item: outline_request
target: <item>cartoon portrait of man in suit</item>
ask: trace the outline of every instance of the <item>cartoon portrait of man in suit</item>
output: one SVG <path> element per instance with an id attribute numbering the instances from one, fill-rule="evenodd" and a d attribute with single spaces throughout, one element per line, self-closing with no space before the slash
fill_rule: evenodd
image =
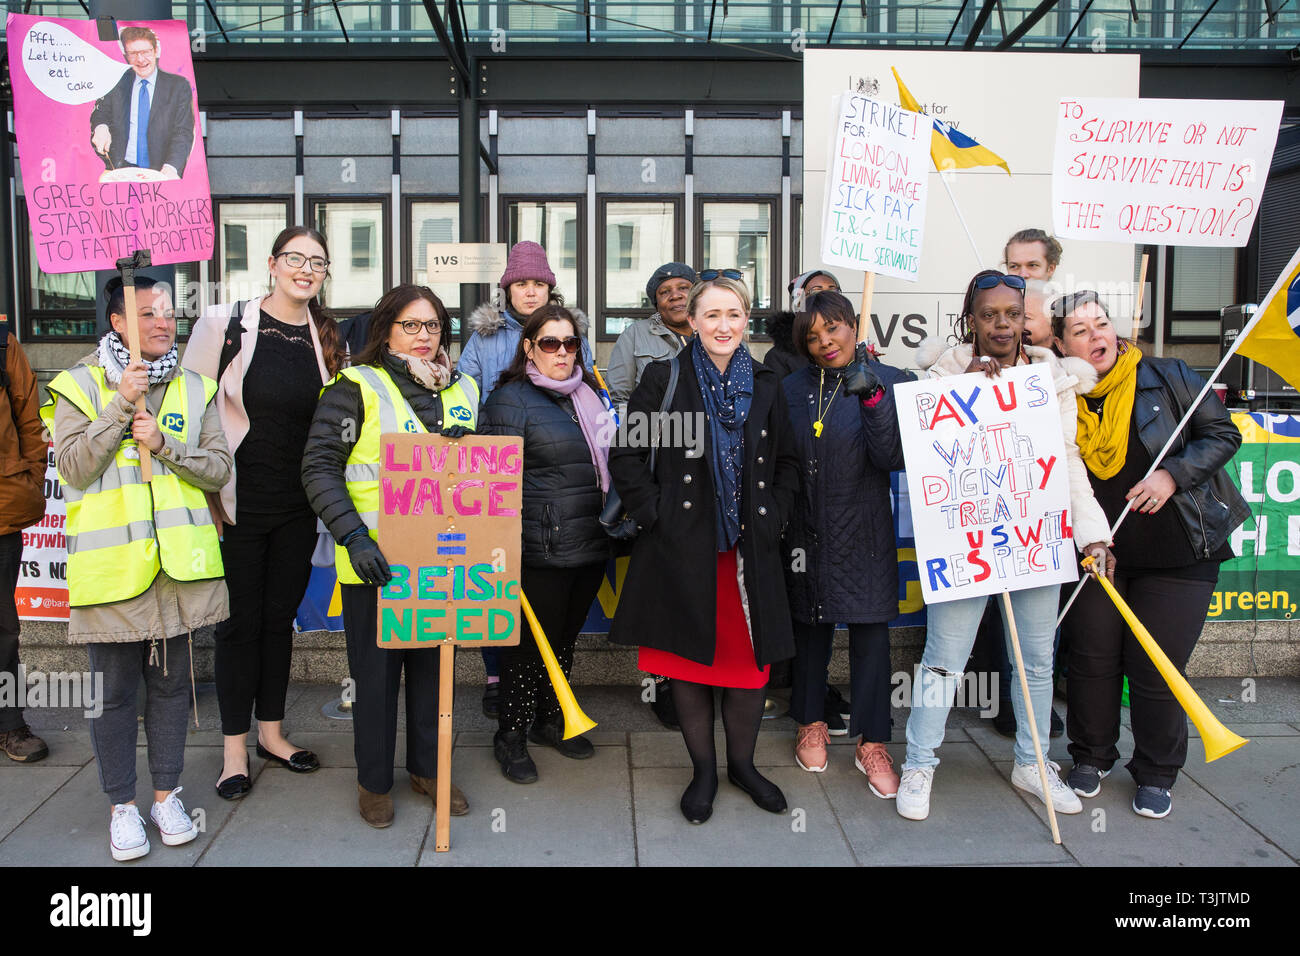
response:
<path id="1" fill-rule="evenodd" d="M 110 171 L 133 167 L 160 171 L 165 178 L 181 178 L 194 143 L 193 91 L 188 80 L 179 75 L 165 72 L 158 68 L 159 42 L 155 33 L 147 27 L 125 27 L 119 37 L 126 63 L 131 67 L 111 91 L 97 101 L 90 117 L 91 145 Z"/>

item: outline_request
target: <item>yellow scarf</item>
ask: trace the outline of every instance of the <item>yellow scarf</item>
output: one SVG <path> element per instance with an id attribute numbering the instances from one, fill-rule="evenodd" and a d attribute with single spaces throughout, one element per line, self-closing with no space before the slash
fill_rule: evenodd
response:
<path id="1" fill-rule="evenodd" d="M 1089 409 L 1084 396 L 1077 396 L 1078 412 L 1077 444 L 1082 458 L 1089 470 L 1100 479 L 1109 479 L 1119 472 L 1125 463 L 1133 406 L 1136 390 L 1136 368 L 1143 353 L 1131 344 L 1118 358 L 1114 366 L 1086 397 L 1095 398 L 1107 397 L 1100 416 Z"/>

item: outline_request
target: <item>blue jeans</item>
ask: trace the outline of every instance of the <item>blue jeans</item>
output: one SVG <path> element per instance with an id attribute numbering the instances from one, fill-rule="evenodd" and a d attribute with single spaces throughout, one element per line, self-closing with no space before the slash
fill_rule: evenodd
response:
<path id="1" fill-rule="evenodd" d="M 912 689 L 912 707 L 906 728 L 907 748 L 904 769 L 938 767 L 939 761 L 934 752 L 942 744 L 948 714 L 973 645 L 988 598 L 980 596 L 927 606 L 927 634 L 918 681 Z M 1045 755 L 1049 738 L 1055 622 L 1058 608 L 1059 584 L 1012 592 L 1010 596 L 1040 741 Z M 1014 752 L 1017 764 L 1035 763 L 1034 748 L 1008 632 L 1006 637 L 1011 664 L 1011 699 L 1018 726 Z"/>

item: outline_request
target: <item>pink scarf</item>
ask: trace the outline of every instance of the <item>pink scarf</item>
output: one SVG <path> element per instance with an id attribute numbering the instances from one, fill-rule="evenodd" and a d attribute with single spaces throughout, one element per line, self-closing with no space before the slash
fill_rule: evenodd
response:
<path id="1" fill-rule="evenodd" d="M 607 463 L 610 443 L 615 427 L 612 417 L 597 395 L 583 380 L 583 369 L 576 362 L 569 378 L 564 380 L 551 379 L 540 372 L 532 361 L 528 361 L 526 368 L 529 380 L 537 387 L 569 396 L 573 404 L 580 429 L 588 445 L 599 479 L 602 492 L 608 492 L 610 483 Z"/>

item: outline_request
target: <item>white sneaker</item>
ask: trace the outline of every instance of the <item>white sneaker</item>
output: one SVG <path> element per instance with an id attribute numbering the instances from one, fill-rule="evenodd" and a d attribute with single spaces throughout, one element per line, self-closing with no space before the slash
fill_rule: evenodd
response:
<path id="1" fill-rule="evenodd" d="M 113 858 L 118 861 L 127 861 L 143 857 L 151 850 L 143 821 L 135 804 L 118 804 L 113 806 L 110 827 L 110 847 Z"/>
<path id="2" fill-rule="evenodd" d="M 195 839 L 198 835 L 198 831 L 178 796 L 184 787 L 176 787 L 162 803 L 154 802 L 151 812 L 151 819 L 158 828 L 164 844 L 170 846 L 182 845 Z"/>
<path id="3" fill-rule="evenodd" d="M 1057 813 L 1074 814 L 1082 812 L 1083 806 L 1075 792 L 1061 780 L 1058 774 L 1060 767 L 1055 761 L 1047 761 L 1045 767 L 1054 808 Z M 1011 779 L 1014 786 L 1036 795 L 1041 801 L 1043 798 L 1041 780 L 1036 764 L 1017 764 L 1014 767 Z"/>
<path id="4" fill-rule="evenodd" d="M 934 774 L 934 768 L 912 768 L 903 769 L 896 798 L 896 807 L 899 814 L 908 819 L 920 821 L 928 818 L 931 788 Z"/>

